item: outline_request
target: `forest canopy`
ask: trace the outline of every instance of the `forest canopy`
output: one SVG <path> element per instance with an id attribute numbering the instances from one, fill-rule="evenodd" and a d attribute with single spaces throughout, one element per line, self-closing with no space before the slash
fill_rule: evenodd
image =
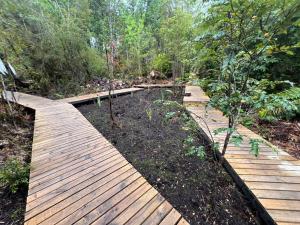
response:
<path id="1" fill-rule="evenodd" d="M 286 86 L 299 85 L 300 79 L 300 8 L 298 0 L 223 0 L 205 1 L 183 0 L 42 0 L 0 0 L 1 5 L 0 14 L 0 51 L 6 55 L 9 62 L 16 67 L 17 72 L 25 77 L 34 81 L 34 88 L 45 94 L 54 91 L 63 94 L 76 93 L 79 87 L 88 83 L 95 78 L 108 76 L 108 71 L 106 63 L 106 50 L 113 63 L 115 77 L 126 79 L 132 79 L 142 76 L 147 76 L 152 69 L 159 72 L 165 77 L 174 77 L 188 80 L 191 75 L 201 78 L 205 78 L 203 88 L 207 87 L 220 78 L 226 59 L 233 54 L 248 60 L 246 64 L 251 64 L 252 68 L 247 67 L 247 73 L 253 82 L 264 81 L 259 85 L 265 85 L 265 90 L 271 93 L 274 89 L 281 90 Z"/>

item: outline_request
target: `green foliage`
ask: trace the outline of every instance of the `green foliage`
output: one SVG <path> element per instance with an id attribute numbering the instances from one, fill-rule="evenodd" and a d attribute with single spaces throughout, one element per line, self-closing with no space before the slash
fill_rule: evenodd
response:
<path id="1" fill-rule="evenodd" d="M 9 187 L 9 188 L 12 193 L 16 193 L 21 187 L 25 187 L 28 185 L 29 173 L 30 169 L 29 166 L 23 165 L 19 160 L 15 159 L 10 159 L 5 162 L 4 166 L 0 170 L 0 181 L 1 185 Z"/>
<path id="2" fill-rule="evenodd" d="M 105 72 L 104 61 L 95 48 L 93 50 L 88 43 L 91 36 L 87 32 L 89 24 L 89 4 L 87 0 L 81 1 L 76 0 L 69 2 L 62 1 L 58 3 L 53 1 L 23 1 L 14 0 L 10 1 L 4 1 L 1 8 L 0 15 L 1 20 L 0 25 L 0 34 L 2 38 L 0 42 L 0 50 L 6 51 L 10 62 L 16 67 L 18 73 L 28 78 L 32 79 L 35 83 L 34 87 L 46 95 L 53 88 L 61 94 L 74 93 L 78 92 L 80 85 L 84 84 L 95 76 L 103 76 Z"/>
<path id="3" fill-rule="evenodd" d="M 257 158 L 259 154 L 259 145 L 263 142 L 259 139 L 251 139 L 249 142 L 251 147 L 250 152 L 256 156 Z"/>
<path id="4" fill-rule="evenodd" d="M 236 146 L 240 146 L 240 145 L 243 141 L 243 136 L 239 134 L 235 134 L 237 135 L 232 135 L 230 139 L 230 143 L 232 143 Z"/>
<path id="5" fill-rule="evenodd" d="M 260 101 L 254 105 L 258 112 L 258 114 L 259 118 L 264 120 L 271 121 L 283 118 L 284 119 L 290 119 L 295 116 L 299 112 L 299 108 L 297 106 L 294 102 L 289 100 L 284 97 L 272 94 L 273 95 L 265 95 L 261 96 Z"/>
<path id="6" fill-rule="evenodd" d="M 153 110 L 151 108 L 147 108 L 149 109 L 146 109 L 146 114 L 150 122 L 152 121 L 153 114 Z"/>
<path id="7" fill-rule="evenodd" d="M 191 131 L 193 133 L 197 133 L 199 130 L 198 125 L 192 118 L 190 119 L 187 121 L 186 120 L 185 127 L 183 127 L 187 130 Z"/>
<path id="8" fill-rule="evenodd" d="M 300 87 L 294 87 L 289 89 L 288 89 L 277 94 L 279 96 L 290 101 L 292 101 L 292 103 L 296 105 L 298 109 L 297 108 L 297 113 L 300 113 Z"/>
<path id="9" fill-rule="evenodd" d="M 218 128 L 213 131 L 214 135 L 218 135 L 218 134 L 226 132 L 231 132 L 232 133 L 236 130 L 233 128 L 221 127 L 223 128 Z"/>
<path id="10" fill-rule="evenodd" d="M 176 9 L 173 16 L 164 20 L 160 29 L 160 34 L 162 38 L 165 48 L 172 62 L 173 76 L 175 78 L 180 76 L 184 74 L 185 67 L 191 67 L 191 58 L 195 52 L 193 50 L 193 44 L 192 40 L 193 36 L 193 31 L 192 27 L 193 19 L 192 15 L 179 9 Z"/>
<path id="11" fill-rule="evenodd" d="M 190 156 L 193 155 L 194 155 L 198 156 L 201 160 L 205 159 L 206 155 L 205 148 L 204 146 L 195 147 L 197 146 L 192 146 L 188 148 L 187 151 L 186 155 Z"/>
<path id="12" fill-rule="evenodd" d="M 102 104 L 100 95 L 99 97 L 96 98 L 98 99 L 96 99 L 98 107 L 100 108 Z"/>
<path id="13" fill-rule="evenodd" d="M 57 92 L 61 95 L 80 92 L 80 88 L 93 79 L 108 75 L 105 54 L 105 48 L 109 53 L 109 57 L 113 62 L 115 75 L 124 78 L 147 75 L 151 70 L 157 70 L 167 75 L 172 73 L 174 78 L 184 75 L 183 82 L 195 80 L 188 75 L 195 74 L 200 78 L 208 78 L 203 86 L 209 89 L 210 80 L 218 80 L 223 86 L 224 77 L 228 77 L 230 71 L 238 69 L 235 73 L 246 74 L 257 80 L 265 79 L 277 82 L 288 80 L 300 84 L 300 74 L 300 45 L 299 1 L 295 0 L 284 1 L 276 0 L 267 0 L 247 1 L 234 0 L 201 2 L 180 0 L 176 1 L 165 0 L 161 1 L 157 0 L 146 1 L 134 0 L 123 1 L 111 0 L 84 0 L 62 1 L 47 0 L 35 1 L 4 0 L 1 5 L 0 14 L 0 50 L 7 53 L 9 61 L 15 66 L 18 73 L 35 81 L 33 88 L 38 90 L 44 94 L 51 92 Z M 276 91 L 284 91 L 288 83 L 275 84 L 275 89 L 284 88 Z M 273 84 L 264 90 L 270 95 Z"/>
<path id="14" fill-rule="evenodd" d="M 171 108 L 177 108 L 179 110 L 183 108 L 183 106 L 176 101 L 166 100 L 165 100 L 160 99 L 153 102 L 156 104 L 158 104 L 162 106 L 166 109 Z"/>
<path id="15" fill-rule="evenodd" d="M 188 136 L 184 141 L 183 145 L 186 150 L 186 155 L 189 156 L 195 155 L 199 157 L 201 159 L 205 159 L 206 155 L 205 148 L 204 146 L 197 146 L 199 147 L 194 146 L 194 138 L 192 136 Z"/>
<path id="16" fill-rule="evenodd" d="M 161 53 L 156 56 L 155 57 L 152 62 L 152 68 L 155 70 L 159 71 L 165 75 L 167 75 L 171 73 L 171 61 L 168 55 L 163 53 Z"/>
<path id="17" fill-rule="evenodd" d="M 176 112 L 167 112 L 165 115 L 165 119 L 168 120 L 172 119 L 173 118 L 176 116 Z"/>

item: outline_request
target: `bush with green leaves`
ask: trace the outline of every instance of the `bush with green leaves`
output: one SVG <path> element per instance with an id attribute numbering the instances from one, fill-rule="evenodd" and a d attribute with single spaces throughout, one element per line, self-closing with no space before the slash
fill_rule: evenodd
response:
<path id="1" fill-rule="evenodd" d="M 0 182 L 1 186 L 8 187 L 12 193 L 15 193 L 21 188 L 27 187 L 28 184 L 29 174 L 30 169 L 28 165 L 24 165 L 17 159 L 12 158 L 6 161 L 2 168 L 0 170 Z"/>
<path id="2" fill-rule="evenodd" d="M 169 75 L 172 71 L 171 65 L 171 61 L 168 55 L 164 54 L 165 53 L 161 53 L 157 55 L 156 55 L 152 62 L 152 67 L 153 69 L 158 71 L 165 75 Z"/>

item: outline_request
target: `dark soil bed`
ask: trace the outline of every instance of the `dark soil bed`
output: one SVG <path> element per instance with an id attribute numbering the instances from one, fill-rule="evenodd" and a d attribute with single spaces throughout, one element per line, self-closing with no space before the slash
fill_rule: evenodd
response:
<path id="1" fill-rule="evenodd" d="M 15 106 L 15 113 L 14 120 L 17 126 L 14 126 L 12 118 L 5 111 L 6 104 L 0 102 L 0 171 L 8 161 L 13 159 L 19 162 L 23 166 L 29 166 L 30 160 L 32 141 L 34 114 L 35 113 L 22 107 Z M 27 193 L 27 184 L 20 186 L 16 193 L 12 193 L 10 188 L 4 185 L 0 179 L 0 224 L 10 225 L 11 224 L 23 224 Z"/>
<path id="2" fill-rule="evenodd" d="M 214 161 L 211 153 L 208 149 L 204 160 L 195 155 L 189 156 L 184 143 L 189 136 L 193 137 L 195 146 L 206 145 L 206 141 L 189 130 L 185 129 L 186 123 L 183 114 L 187 115 L 185 111 L 174 106 L 166 108 L 153 102 L 162 98 L 162 92 L 165 99 L 182 102 L 182 95 L 175 96 L 159 89 L 152 89 L 135 93 L 131 95 L 120 96 L 113 99 L 113 110 L 118 126 L 112 126 L 109 115 L 108 100 L 104 100 L 99 104 L 80 105 L 78 108 L 89 121 L 108 139 L 113 143 L 116 147 L 150 183 L 192 224 L 257 224 L 254 214 L 248 207 L 249 203 L 245 196 L 240 192 L 235 184 L 223 167 Z"/>
<path id="3" fill-rule="evenodd" d="M 250 127 L 250 129 L 264 137 L 265 139 L 269 141 L 273 144 L 288 152 L 288 153 L 297 158 L 300 159 L 300 122 L 299 120 L 291 121 L 284 121 L 266 122 L 258 120 L 257 121 L 257 122 Z"/>

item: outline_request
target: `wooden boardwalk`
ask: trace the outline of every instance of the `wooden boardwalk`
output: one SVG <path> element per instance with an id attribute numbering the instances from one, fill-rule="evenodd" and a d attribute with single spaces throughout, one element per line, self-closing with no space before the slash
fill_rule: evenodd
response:
<path id="1" fill-rule="evenodd" d="M 40 224 L 46 224 L 50 225 L 57 224 L 133 224 L 161 224 L 165 225 L 172 224 L 184 225 L 188 223 L 142 176 L 119 152 L 116 148 L 99 133 L 74 106 L 65 102 L 79 102 L 83 100 L 97 97 L 99 95 L 93 95 L 56 101 L 15 92 L 17 103 L 35 110 L 35 120 L 30 177 L 25 218 L 25 225 Z M 118 92 L 118 94 L 132 92 L 140 89 L 126 89 Z M 101 93 L 100 96 L 105 97 L 105 93 Z M 13 101 L 8 93 L 8 97 Z"/>
<path id="2" fill-rule="evenodd" d="M 242 186 L 246 190 L 256 199 L 257 205 L 259 205 L 265 219 L 270 223 L 276 223 L 279 225 L 300 225 L 300 161 L 291 156 L 287 153 L 279 149 L 277 153 L 273 151 L 269 144 L 261 144 L 261 149 L 258 159 L 249 153 L 250 147 L 248 143 L 250 138 L 262 138 L 243 126 L 238 126 L 238 133 L 245 135 L 244 142 L 239 148 L 230 143 L 225 157 L 227 166 L 235 178 Z M 189 86 L 186 89 L 186 93 L 191 93 L 191 96 L 184 97 L 184 103 L 209 139 L 210 137 L 208 128 L 212 131 L 221 127 L 225 127 L 228 122 L 227 118 L 223 116 L 221 112 L 212 108 L 205 110 L 205 104 L 209 99 L 199 87 Z M 220 134 L 213 137 L 215 141 L 222 143 L 224 139 L 225 134 Z M 197 116 L 205 118 L 206 124 L 200 119 Z"/>
<path id="3" fill-rule="evenodd" d="M 103 97 L 103 98 L 108 96 L 108 91 L 104 91 L 106 92 L 101 92 L 97 93 L 84 95 L 67 98 L 61 99 L 56 101 L 61 102 L 75 104 L 77 104 L 91 100 L 95 99 L 99 97 Z M 112 95 L 120 95 L 138 91 L 143 90 L 143 88 L 139 88 L 135 87 L 137 88 L 129 88 L 125 89 L 115 90 L 112 91 Z"/>

